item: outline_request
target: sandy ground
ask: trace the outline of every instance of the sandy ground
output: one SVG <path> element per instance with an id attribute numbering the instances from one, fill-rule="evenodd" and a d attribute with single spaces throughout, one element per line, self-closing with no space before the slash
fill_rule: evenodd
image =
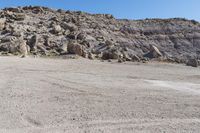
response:
<path id="1" fill-rule="evenodd" d="M 144 133 L 198 133 L 200 130 L 200 68 L 193 68 L 182 65 L 168 64 L 158 64 L 154 63 L 144 64 L 133 63 L 121 64 L 87 60 L 83 59 L 73 60 L 30 58 L 8 57 L 0 57 L 0 133 L 80 133 L 119 133 L 139 132 Z"/>

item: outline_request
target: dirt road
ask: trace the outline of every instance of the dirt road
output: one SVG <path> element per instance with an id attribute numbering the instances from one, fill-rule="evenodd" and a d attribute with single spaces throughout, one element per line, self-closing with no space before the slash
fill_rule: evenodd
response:
<path id="1" fill-rule="evenodd" d="M 145 64 L 133 63 L 121 64 L 87 60 L 83 59 L 73 60 L 33 58 L 0 57 L 0 133 L 66 133 L 70 132 L 97 133 L 126 133 L 130 132 L 153 133 L 177 133 L 200 132 L 200 68 L 193 68 L 182 65 L 168 64 L 159 64 L 153 63 Z"/>

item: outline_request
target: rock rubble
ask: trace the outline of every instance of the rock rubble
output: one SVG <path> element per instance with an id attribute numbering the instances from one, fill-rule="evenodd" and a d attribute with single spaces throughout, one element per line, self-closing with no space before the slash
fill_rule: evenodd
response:
<path id="1" fill-rule="evenodd" d="M 168 19 L 156 19 L 134 20 L 125 20 L 115 19 L 112 15 L 106 14 L 91 14 L 79 11 L 74 11 L 54 10 L 49 8 L 36 6 L 35 7 L 29 6 L 28 7 L 6 8 L 0 11 L 0 54 L 14 54 L 46 56 L 61 56 L 70 54 L 74 54 L 91 59 L 101 59 L 105 60 L 116 59 L 120 62 L 127 61 L 146 61 L 157 58 L 160 60 L 173 62 L 190 64 L 188 60 L 191 59 L 200 60 L 200 25 L 197 21 L 178 18 Z"/>

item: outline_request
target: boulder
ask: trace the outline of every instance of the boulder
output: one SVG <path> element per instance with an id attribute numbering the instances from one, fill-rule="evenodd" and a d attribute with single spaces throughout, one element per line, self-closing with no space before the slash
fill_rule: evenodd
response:
<path id="1" fill-rule="evenodd" d="M 69 37 L 67 38 L 74 40 L 78 39 L 77 38 L 77 34 L 78 36 L 77 32 L 72 32 L 66 36 Z"/>
<path id="2" fill-rule="evenodd" d="M 38 43 L 38 35 L 33 35 L 29 42 L 30 50 L 32 51 L 36 51 L 36 47 Z"/>
<path id="3" fill-rule="evenodd" d="M 27 55 L 28 51 L 26 41 L 21 39 L 17 39 L 19 40 L 9 41 L 11 42 L 5 42 L 0 44 L 0 51 L 3 51 L 8 52 L 14 54 L 19 54 L 19 53 L 25 56 Z"/>
<path id="4" fill-rule="evenodd" d="M 105 17 L 108 19 L 113 19 L 115 17 L 113 15 L 109 14 L 105 14 Z"/>
<path id="5" fill-rule="evenodd" d="M 83 56 L 84 51 L 83 53 L 84 49 L 83 46 L 78 43 L 69 43 L 67 48 L 69 53 L 71 54 L 75 54 L 81 56 Z"/>
<path id="6" fill-rule="evenodd" d="M 35 6 L 34 8 L 33 6 L 32 12 L 36 14 L 41 13 L 45 12 L 43 11 L 45 10 L 41 7 Z"/>
<path id="7" fill-rule="evenodd" d="M 88 54 L 88 58 L 92 60 L 95 58 L 93 54 L 90 52 Z"/>
<path id="8" fill-rule="evenodd" d="M 13 30 L 12 35 L 16 37 L 20 37 L 23 36 L 23 32 L 19 31 L 14 31 Z"/>
<path id="9" fill-rule="evenodd" d="M 26 57 L 28 53 L 27 45 L 25 40 L 19 40 L 19 44 L 18 48 L 19 46 L 19 51 L 22 55 L 22 57 Z"/>
<path id="10" fill-rule="evenodd" d="M 61 47 L 61 49 L 65 52 L 67 52 L 67 43 L 64 43 Z"/>
<path id="11" fill-rule="evenodd" d="M 150 45 L 150 51 L 152 54 L 154 58 L 158 58 L 158 57 L 162 56 L 162 54 L 156 46 L 152 45 Z"/>
<path id="12" fill-rule="evenodd" d="M 119 51 L 104 51 L 102 54 L 102 59 L 106 60 L 109 59 L 116 59 L 120 58 L 121 54 Z"/>
<path id="13" fill-rule="evenodd" d="M 123 58 L 123 54 L 118 50 L 113 50 L 115 51 L 111 51 L 111 59 L 114 59 Z"/>
<path id="14" fill-rule="evenodd" d="M 127 53 L 123 52 L 123 58 L 127 61 L 132 61 L 132 59 Z"/>
<path id="15" fill-rule="evenodd" d="M 51 46 L 50 37 L 48 36 L 44 36 L 44 45 L 50 47 Z"/>
<path id="16" fill-rule="evenodd" d="M 85 40 L 86 38 L 86 34 L 84 33 L 80 33 L 77 35 L 77 39 L 80 40 Z"/>
<path id="17" fill-rule="evenodd" d="M 17 51 L 16 48 L 15 44 L 12 42 L 3 42 L 5 43 L 0 43 L 0 52 L 8 52 L 12 53 Z"/>
<path id="18" fill-rule="evenodd" d="M 150 52 L 144 55 L 144 57 L 153 58 L 158 58 L 162 56 L 162 54 L 156 46 L 152 45 L 150 45 Z"/>
<path id="19" fill-rule="evenodd" d="M 102 58 L 103 60 L 107 60 L 110 59 L 110 55 L 108 51 L 106 51 L 102 53 Z"/>
<path id="20" fill-rule="evenodd" d="M 68 30 L 65 30 L 63 34 L 65 35 L 69 35 L 70 34 L 70 30 L 66 29 Z"/>
<path id="21" fill-rule="evenodd" d="M 187 63 L 186 64 L 187 66 L 198 67 L 199 65 L 199 61 L 196 59 L 189 59 Z"/>
<path id="22" fill-rule="evenodd" d="M 64 43 L 59 47 L 58 52 L 62 55 L 67 54 L 68 50 L 68 43 Z"/>
<path id="23" fill-rule="evenodd" d="M 82 57 L 87 58 L 88 58 L 88 52 L 84 51 L 83 50 L 83 54 Z"/>
<path id="24" fill-rule="evenodd" d="M 114 42 L 108 40 L 104 43 L 108 46 L 113 46 L 114 44 Z"/>
<path id="25" fill-rule="evenodd" d="M 13 16 L 16 21 L 21 21 L 25 20 L 26 16 L 24 13 L 15 13 L 17 14 L 13 14 L 15 15 Z"/>
<path id="26" fill-rule="evenodd" d="M 61 24 L 61 27 L 66 30 L 70 30 L 71 32 L 79 30 L 78 29 L 78 28 L 75 24 L 71 23 L 67 23 L 65 22 Z"/>
<path id="27" fill-rule="evenodd" d="M 60 25 L 54 25 L 52 29 L 52 33 L 54 34 L 58 34 L 62 32 L 62 29 Z"/>
<path id="28" fill-rule="evenodd" d="M 98 36 L 97 38 L 96 36 L 96 40 L 100 42 L 106 41 L 104 40 L 106 39 L 102 36 Z"/>
<path id="29" fill-rule="evenodd" d="M 45 46 L 43 45 L 37 45 L 37 51 L 45 55 L 47 55 L 48 51 L 47 51 Z"/>
<path id="30" fill-rule="evenodd" d="M 5 19 L 0 19 L 0 30 L 3 30 L 5 26 Z"/>
<path id="31" fill-rule="evenodd" d="M 96 40 L 93 36 L 89 35 L 86 35 L 85 38 L 86 41 L 89 42 L 95 42 Z"/>
<path id="32" fill-rule="evenodd" d="M 132 55 L 131 58 L 134 63 L 135 61 L 138 62 L 140 61 L 140 58 L 136 55 Z"/>

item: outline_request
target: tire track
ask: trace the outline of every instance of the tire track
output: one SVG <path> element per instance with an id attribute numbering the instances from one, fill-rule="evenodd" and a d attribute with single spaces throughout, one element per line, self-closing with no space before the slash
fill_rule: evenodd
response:
<path id="1" fill-rule="evenodd" d="M 79 89 L 66 86 L 65 85 L 54 82 L 49 81 L 45 80 L 42 79 L 42 80 L 39 81 L 45 82 L 52 85 L 53 86 L 55 86 L 60 88 L 63 90 L 59 90 L 59 92 L 67 93 L 81 95 L 90 95 L 94 96 L 105 97 L 106 98 L 110 96 L 106 96 L 102 94 L 94 93 L 87 91 Z M 70 90 L 72 92 L 67 92 L 66 90 Z M 57 89 L 56 92 L 58 92 L 58 91 Z"/>
<path id="2" fill-rule="evenodd" d="M 36 126 L 33 122 L 33 126 L 29 127 L 19 128 L 14 129 L 10 129 L 11 133 L 16 133 L 16 131 L 19 131 L 20 133 L 24 131 L 28 131 L 28 130 L 32 131 L 36 130 L 41 132 L 56 131 L 71 131 L 75 129 L 77 131 L 82 131 L 86 130 L 89 131 L 96 130 L 100 129 L 105 131 L 117 129 L 125 129 L 130 128 L 135 129 L 142 128 L 143 130 L 151 127 L 160 126 L 165 127 L 165 129 L 171 128 L 171 126 L 180 125 L 195 124 L 193 123 L 198 124 L 200 125 L 200 119 L 180 119 L 175 118 L 171 119 L 136 119 L 116 120 L 106 120 L 86 121 L 72 124 L 68 123 L 64 125 L 56 126 L 41 126 L 40 123 L 36 123 Z M 6 131 L 6 129 L 0 129 L 0 133 L 2 131 Z M 32 118 L 31 120 L 31 126 L 32 124 Z"/>

